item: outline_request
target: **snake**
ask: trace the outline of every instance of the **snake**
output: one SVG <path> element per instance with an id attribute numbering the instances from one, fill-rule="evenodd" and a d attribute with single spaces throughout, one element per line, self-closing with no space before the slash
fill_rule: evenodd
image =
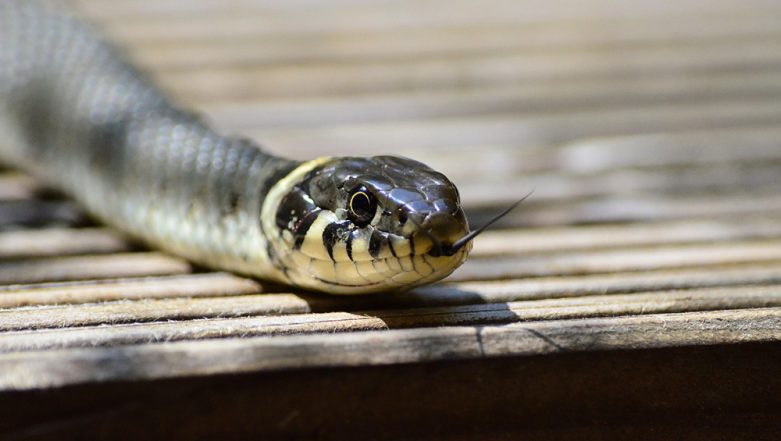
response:
<path id="1" fill-rule="evenodd" d="M 400 291 L 444 279 L 467 259 L 476 231 L 470 231 L 456 186 L 443 174 L 415 160 L 399 156 L 320 157 L 302 162 L 274 155 L 244 137 L 220 134 L 201 116 L 177 105 L 143 72 L 132 65 L 122 48 L 105 39 L 98 27 L 64 5 L 48 0 L 0 0 L 0 160 L 34 175 L 76 201 L 94 218 L 146 244 L 208 268 L 228 271 L 303 289 L 333 294 L 357 294 Z"/>

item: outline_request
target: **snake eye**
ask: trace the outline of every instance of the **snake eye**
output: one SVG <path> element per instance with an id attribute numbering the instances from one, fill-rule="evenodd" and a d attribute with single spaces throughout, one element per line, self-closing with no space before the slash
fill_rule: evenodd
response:
<path id="1" fill-rule="evenodd" d="M 367 191 L 363 186 L 353 191 L 349 199 L 349 219 L 358 226 L 361 227 L 368 225 L 374 216 L 376 211 L 376 201 L 372 194 Z"/>

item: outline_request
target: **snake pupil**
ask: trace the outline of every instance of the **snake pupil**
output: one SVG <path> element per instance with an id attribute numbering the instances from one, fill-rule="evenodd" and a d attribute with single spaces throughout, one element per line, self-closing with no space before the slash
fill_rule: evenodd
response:
<path id="1" fill-rule="evenodd" d="M 361 187 L 352 193 L 349 200 L 350 220 L 354 222 L 357 226 L 362 227 L 368 225 L 374 216 L 376 211 L 376 202 L 373 196 L 365 188 Z"/>

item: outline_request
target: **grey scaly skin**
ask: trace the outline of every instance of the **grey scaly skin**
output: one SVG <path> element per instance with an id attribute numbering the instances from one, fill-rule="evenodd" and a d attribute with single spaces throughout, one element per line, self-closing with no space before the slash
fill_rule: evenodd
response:
<path id="1" fill-rule="evenodd" d="M 472 242 L 451 246 L 469 232 L 456 189 L 445 176 L 414 160 L 389 156 L 365 158 L 323 158 L 299 162 L 273 156 L 249 141 L 221 136 L 190 113 L 177 108 L 114 47 L 104 41 L 96 31 L 56 5 L 39 0 L 0 0 L 0 159 L 39 176 L 79 201 L 93 216 L 154 246 L 204 265 L 334 294 L 354 294 L 404 289 L 442 279 L 465 261 Z"/>

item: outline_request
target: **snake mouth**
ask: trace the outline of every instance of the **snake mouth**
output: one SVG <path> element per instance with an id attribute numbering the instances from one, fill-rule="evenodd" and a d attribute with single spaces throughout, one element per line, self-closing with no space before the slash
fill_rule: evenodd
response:
<path id="1" fill-rule="evenodd" d="M 444 257 L 451 257 L 456 255 L 460 252 L 465 251 L 467 252 L 472 248 L 468 246 L 471 240 L 462 241 L 450 238 L 442 240 L 437 240 L 436 236 L 424 233 L 421 233 L 413 239 L 416 243 L 415 247 L 416 251 L 415 255 L 424 255 L 435 258 Z M 457 238 L 462 238 L 469 234 L 468 232 L 462 232 Z"/>
<path id="2" fill-rule="evenodd" d="M 428 215 L 421 224 L 417 224 L 418 230 L 411 239 L 416 243 L 416 248 L 421 248 L 417 244 L 425 244 L 426 250 L 423 254 L 433 257 L 452 256 L 465 246 L 467 242 L 457 243 L 468 234 L 468 226 L 463 216 L 454 216 L 448 213 L 441 212 Z"/>
<path id="3" fill-rule="evenodd" d="M 454 255 L 462 248 L 467 244 L 464 242 L 458 246 L 454 246 L 453 244 L 440 244 L 431 248 L 427 254 L 433 257 L 441 257 L 443 256 L 450 257 Z"/>
<path id="4" fill-rule="evenodd" d="M 422 232 L 413 239 L 416 251 L 413 255 L 426 255 L 432 257 L 452 257 L 467 246 L 468 241 L 461 243 L 457 243 L 453 239 L 439 240 L 435 236 Z M 463 236 L 468 233 L 464 233 L 460 236 Z"/>
<path id="5" fill-rule="evenodd" d="M 423 229 L 423 233 L 432 241 L 432 246 L 428 254 L 434 257 L 447 256 L 452 256 L 472 241 L 475 237 L 483 232 L 490 226 L 513 210 L 531 195 L 533 190 L 522 198 L 511 205 L 495 217 L 479 228 L 471 231 L 464 230 L 461 237 L 450 243 L 444 240 L 440 240 L 431 232 Z"/>
<path id="6" fill-rule="evenodd" d="M 438 258 L 439 257 L 451 257 L 455 255 L 460 251 L 465 248 L 468 242 L 456 243 L 457 239 L 450 238 L 440 239 L 430 233 L 422 232 L 412 239 L 416 242 L 415 249 L 417 254 Z M 469 233 L 463 232 L 456 237 L 462 237 Z"/>

